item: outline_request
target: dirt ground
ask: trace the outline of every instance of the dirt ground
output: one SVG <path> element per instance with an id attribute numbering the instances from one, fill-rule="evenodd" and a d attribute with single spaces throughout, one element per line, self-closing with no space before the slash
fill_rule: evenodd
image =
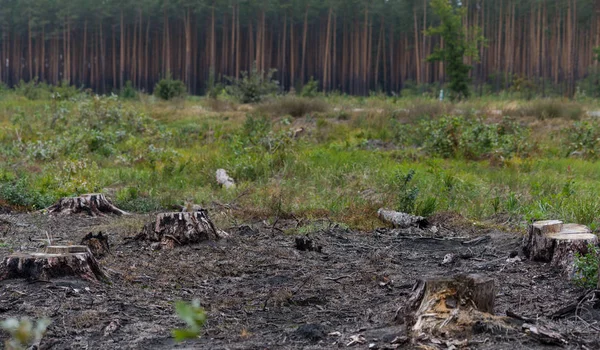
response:
<path id="1" fill-rule="evenodd" d="M 582 302 L 578 311 L 554 321 L 548 316 L 579 299 L 586 291 L 573 286 L 548 265 L 529 261 L 506 262 L 520 250 L 521 233 L 509 233 L 454 224 L 442 215 L 432 221 L 437 229 L 380 229 L 373 232 L 357 232 L 324 223 L 310 238 L 323 248 L 321 252 L 299 251 L 295 246 L 295 236 L 289 233 L 300 223 L 293 220 L 281 221 L 274 226 L 261 221 L 224 229 L 231 235 L 218 242 L 153 251 L 149 243 L 130 240 L 150 217 L 137 215 L 118 218 L 50 217 L 40 214 L 1 214 L 0 219 L 0 237 L 5 243 L 0 248 L 0 258 L 14 251 L 33 251 L 43 246 L 47 231 L 57 243 L 78 243 L 86 233 L 102 231 L 109 234 L 112 254 L 99 260 L 111 278 L 111 284 L 93 283 L 75 279 L 44 281 L 6 280 L 0 282 L 0 319 L 25 316 L 51 318 L 52 323 L 41 344 L 40 349 L 319 349 L 346 348 L 352 336 L 363 335 L 367 343 L 347 348 L 366 349 L 411 348 L 410 344 L 391 344 L 392 340 L 407 334 L 402 322 L 394 320 L 396 311 L 407 301 L 417 280 L 429 277 L 473 273 L 494 277 L 497 287 L 495 314 L 504 315 L 509 310 L 561 333 L 568 341 L 565 349 L 600 349 L 599 314 L 591 302 Z M 185 326 L 174 314 L 174 301 L 198 299 L 209 315 L 201 339 L 176 344 L 170 334 L 171 329 Z M 525 334 L 489 334 L 484 332 L 470 337 L 469 349 L 544 349 L 544 345 Z M 454 263 L 441 265 L 443 258 L 449 252 L 458 257 Z M 489 238 L 473 245 L 464 245 L 465 241 L 482 236 Z M 114 332 L 105 335 L 105 329 L 111 323 L 118 326 Z M 7 333 L 0 333 L 0 339 L 5 339 Z"/>

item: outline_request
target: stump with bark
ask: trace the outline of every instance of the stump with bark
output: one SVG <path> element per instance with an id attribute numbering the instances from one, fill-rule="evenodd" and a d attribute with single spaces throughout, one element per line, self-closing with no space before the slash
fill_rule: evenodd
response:
<path id="1" fill-rule="evenodd" d="M 18 253 L 5 257 L 0 265 L 0 280 L 21 278 L 25 278 L 31 280 L 49 280 L 53 278 L 70 277 L 75 277 L 95 282 L 100 281 L 109 281 L 106 275 L 91 253 L 87 246 L 48 246 L 44 252 Z"/>
<path id="2" fill-rule="evenodd" d="M 587 254 L 589 244 L 598 245 L 598 237 L 587 227 L 583 225 L 573 224 L 564 224 L 560 221 L 556 220 L 549 220 L 547 221 L 538 221 L 529 226 L 528 235 L 524 244 L 523 251 L 528 258 L 536 261 L 549 262 L 554 266 L 560 267 L 567 275 L 572 276 L 574 269 L 574 263 L 575 253 Z"/>
<path id="3" fill-rule="evenodd" d="M 108 240 L 108 236 L 101 231 L 96 234 L 90 232 L 81 240 L 80 244 L 88 247 L 95 258 L 99 258 L 104 256 L 110 253 L 110 249 Z"/>
<path id="4" fill-rule="evenodd" d="M 160 242 L 164 245 L 171 248 L 177 245 L 186 245 L 209 240 L 218 240 L 220 237 L 218 232 L 205 210 L 191 212 L 182 212 L 164 213 L 158 214 L 155 220 L 145 225 L 141 232 L 137 235 L 137 239 L 146 240 L 154 242 Z"/>
<path id="5" fill-rule="evenodd" d="M 510 328 L 502 317 L 493 316 L 496 289 L 494 280 L 480 275 L 461 275 L 451 278 L 436 278 L 419 281 L 415 287 L 412 295 L 403 311 L 406 327 L 414 343 L 425 346 L 442 338 L 449 339 L 464 339 L 474 332 L 474 329 L 483 325 L 490 328 Z"/>
<path id="6" fill-rule="evenodd" d="M 62 198 L 56 203 L 46 209 L 46 212 L 50 214 L 62 214 L 66 215 L 71 214 L 86 213 L 89 215 L 94 217 L 99 216 L 104 216 L 108 214 L 121 215 L 127 215 L 128 213 L 116 207 L 102 194 L 85 194 L 77 197 L 68 197 Z"/>

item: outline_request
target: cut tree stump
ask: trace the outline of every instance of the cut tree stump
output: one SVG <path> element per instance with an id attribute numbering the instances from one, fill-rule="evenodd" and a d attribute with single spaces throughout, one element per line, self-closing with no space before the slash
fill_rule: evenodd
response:
<path id="1" fill-rule="evenodd" d="M 536 222 L 529 226 L 529 231 L 523 249 L 523 251 L 528 258 L 535 261 L 549 262 L 554 266 L 561 267 L 571 278 L 574 272 L 574 261 L 575 253 L 586 254 L 588 251 L 588 244 L 598 245 L 598 238 L 587 226 L 576 224 L 563 224 L 561 221 L 555 220 Z"/>
<path id="2" fill-rule="evenodd" d="M 414 345 L 426 346 L 429 342 L 440 337 L 448 339 L 464 339 L 470 335 L 477 326 L 481 328 L 482 324 L 491 329 L 504 328 L 510 328 L 503 317 L 493 316 L 496 291 L 494 280 L 480 275 L 460 275 L 452 278 L 436 278 L 419 281 L 413 290 L 413 294 L 409 300 L 403 311 L 405 323 Z"/>
<path id="3" fill-rule="evenodd" d="M 128 213 L 116 207 L 102 194 L 86 194 L 76 197 L 68 197 L 62 198 L 56 203 L 46 209 L 47 213 L 52 214 L 62 214 L 66 215 L 71 214 L 86 213 L 91 216 L 105 216 L 106 214 L 127 215 Z"/>
<path id="4" fill-rule="evenodd" d="M 391 224 L 396 228 L 407 228 L 412 226 L 423 227 L 427 226 L 427 219 L 423 217 L 411 215 L 406 213 L 389 210 L 382 208 L 380 208 L 377 213 L 379 218 L 384 222 Z"/>
<path id="5" fill-rule="evenodd" d="M 137 239 L 160 242 L 169 247 L 173 247 L 176 245 L 184 245 L 196 243 L 209 240 L 218 240 L 220 237 L 218 232 L 205 210 L 201 210 L 194 212 L 178 212 L 158 214 L 155 220 L 145 225 L 141 232 L 137 235 Z"/>
<path id="6" fill-rule="evenodd" d="M 49 280 L 53 278 L 68 277 L 75 277 L 95 282 L 98 281 L 109 281 L 106 275 L 91 253 L 87 246 L 48 246 L 44 252 L 24 253 L 18 253 L 5 257 L 0 265 L 0 280 L 21 278 L 25 278 L 31 280 Z"/>
<path id="7" fill-rule="evenodd" d="M 90 232 L 81 240 L 80 244 L 83 246 L 87 246 L 90 250 L 94 257 L 98 258 L 106 255 L 110 253 L 110 249 L 108 240 L 108 236 L 100 231 L 96 235 Z"/>

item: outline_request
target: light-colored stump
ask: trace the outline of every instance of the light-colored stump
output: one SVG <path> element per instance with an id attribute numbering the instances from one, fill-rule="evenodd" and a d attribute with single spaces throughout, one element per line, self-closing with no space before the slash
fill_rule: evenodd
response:
<path id="1" fill-rule="evenodd" d="M 91 281 L 107 281 L 108 279 L 102 269 L 86 246 L 48 246 L 44 252 L 24 253 L 16 253 L 3 259 L 0 265 L 0 280 L 9 279 L 24 278 L 32 280 L 49 280 L 53 278 L 68 277 L 75 277 Z"/>
<path id="2" fill-rule="evenodd" d="M 108 214 L 121 215 L 127 215 L 128 213 L 116 207 L 102 194 L 85 194 L 78 197 L 69 197 L 61 198 L 58 202 L 46 209 L 46 212 L 50 214 L 62 214 L 66 215 L 71 214 L 86 213 L 91 216 L 104 216 Z"/>
<path id="3" fill-rule="evenodd" d="M 191 244 L 209 240 L 217 240 L 220 238 L 217 230 L 205 210 L 193 212 L 179 212 L 158 214 L 155 220 L 145 225 L 143 229 L 137 237 L 138 239 L 156 242 L 160 242 L 169 247 Z"/>
<path id="4" fill-rule="evenodd" d="M 524 253 L 529 259 L 537 261 L 549 262 L 554 266 L 561 267 L 571 278 L 574 271 L 574 261 L 575 253 L 586 254 L 590 243 L 594 245 L 598 243 L 598 237 L 591 232 L 589 228 L 583 225 L 575 224 L 564 224 L 560 221 L 554 220 L 536 222 L 530 225 L 527 239 L 523 249 Z"/>
<path id="5" fill-rule="evenodd" d="M 397 228 L 407 228 L 412 226 L 416 226 L 421 227 L 427 225 L 427 221 L 425 217 L 411 215 L 406 213 L 389 210 L 382 208 L 380 208 L 377 213 L 380 220 L 387 223 L 391 224 Z"/>
<path id="6" fill-rule="evenodd" d="M 451 278 L 437 278 L 421 281 L 417 285 L 404 311 L 406 326 L 414 345 L 427 346 L 431 340 L 441 337 L 452 339 L 464 339 L 472 332 L 474 327 L 483 325 L 492 328 L 508 328 L 504 318 L 493 315 L 496 291 L 494 280 L 480 275 L 462 275 Z"/>

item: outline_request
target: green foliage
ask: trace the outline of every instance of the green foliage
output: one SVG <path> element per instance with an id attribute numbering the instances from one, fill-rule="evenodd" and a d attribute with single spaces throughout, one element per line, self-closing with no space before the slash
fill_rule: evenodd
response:
<path id="1" fill-rule="evenodd" d="M 581 287 L 590 288 L 595 288 L 598 284 L 598 272 L 600 256 L 600 250 L 597 245 L 590 244 L 588 247 L 588 252 L 582 255 L 578 252 L 575 253 L 575 275 L 574 282 Z"/>
<path id="2" fill-rule="evenodd" d="M 52 94 L 52 98 L 55 100 L 69 100 L 75 97 L 81 93 L 81 90 L 76 87 L 72 85 L 67 81 L 61 81 L 61 83 L 51 88 Z"/>
<path id="3" fill-rule="evenodd" d="M 184 97 L 186 93 L 186 86 L 181 80 L 173 79 L 169 73 L 166 78 L 160 80 L 155 86 L 154 95 L 164 100 L 171 100 L 171 99 Z"/>
<path id="4" fill-rule="evenodd" d="M 176 329 L 172 330 L 172 334 L 176 341 L 178 342 L 195 339 L 199 337 L 202 327 L 206 321 L 206 312 L 200 305 L 199 300 L 193 300 L 192 303 L 187 303 L 183 301 L 178 301 L 175 306 L 178 317 L 186 323 L 187 328 L 183 329 Z"/>
<path id="5" fill-rule="evenodd" d="M 216 76 L 215 71 L 213 67 L 211 67 L 209 71 L 209 75 L 207 83 L 206 93 L 209 98 L 213 99 L 217 99 L 220 95 L 224 93 L 225 89 L 225 87 Z"/>
<path id="6" fill-rule="evenodd" d="M 133 100 L 138 98 L 138 93 L 136 89 L 133 86 L 132 82 L 129 79 L 119 93 L 119 97 L 123 99 L 129 100 Z"/>
<path id="7" fill-rule="evenodd" d="M 318 88 L 319 90 L 319 81 L 314 79 L 314 77 L 311 77 L 309 81 L 304 85 L 300 93 L 300 96 L 303 97 L 312 98 L 316 97 L 319 93 Z"/>
<path id="8" fill-rule="evenodd" d="M 529 130 L 523 127 L 512 119 L 506 118 L 500 123 L 487 123 L 480 119 L 464 117 L 443 117 L 436 120 L 424 120 L 416 128 L 408 126 L 409 130 L 404 127 L 398 131 L 407 138 L 412 138 L 413 142 L 422 147 L 427 154 L 446 158 L 461 157 L 468 159 L 480 159 L 487 158 L 493 155 L 508 158 L 515 156 L 525 156 L 532 150 L 533 146 L 529 141 Z"/>
<path id="9" fill-rule="evenodd" d="M 398 194 L 398 202 L 397 207 L 398 211 L 408 213 L 415 213 L 416 203 L 419 194 L 419 190 L 417 186 L 412 185 L 412 181 L 415 175 L 415 169 L 411 169 L 406 173 L 399 172 L 396 174 L 394 186 Z"/>
<path id="10" fill-rule="evenodd" d="M 594 47 L 593 49 L 594 59 L 595 61 L 599 61 L 600 63 L 600 47 Z"/>
<path id="11" fill-rule="evenodd" d="M 567 150 L 567 155 L 576 155 L 591 159 L 597 158 L 600 153 L 600 123 L 595 119 L 593 120 L 576 122 L 564 131 Z"/>
<path id="12" fill-rule="evenodd" d="M 53 201 L 53 197 L 41 193 L 32 188 L 30 181 L 31 180 L 24 176 L 16 180 L 0 182 L 0 198 L 10 204 L 22 206 L 37 209 L 41 209 L 51 205 Z"/>
<path id="13" fill-rule="evenodd" d="M 24 350 L 41 340 L 51 322 L 49 319 L 40 319 L 35 324 L 27 318 L 23 318 L 19 320 L 14 318 L 10 318 L 0 323 L 0 328 L 9 333 L 11 338 L 5 341 L 5 350 Z"/>
<path id="14" fill-rule="evenodd" d="M 51 90 L 49 86 L 43 82 L 39 82 L 38 78 L 25 82 L 24 80 L 20 80 L 19 84 L 15 88 L 15 92 L 20 95 L 30 100 L 35 100 L 46 99 L 50 98 L 51 94 Z"/>
<path id="15" fill-rule="evenodd" d="M 475 26 L 465 29 L 462 20 L 466 15 L 468 9 L 460 7 L 455 7 L 452 2 L 445 0 L 431 0 L 431 6 L 434 12 L 440 19 L 440 25 L 436 27 L 432 27 L 425 31 L 425 34 L 431 36 L 441 36 L 445 44 L 444 48 L 439 47 L 426 59 L 430 62 L 437 61 L 445 61 L 449 82 L 448 86 L 452 94 L 449 96 L 453 99 L 469 98 L 470 94 L 470 82 L 469 73 L 472 67 L 464 62 L 466 57 L 478 59 L 478 45 L 484 41 L 480 28 Z"/>
<path id="16" fill-rule="evenodd" d="M 227 86 L 227 92 L 231 95 L 236 98 L 242 103 L 257 103 L 262 101 L 267 96 L 276 93 L 279 87 L 279 83 L 273 77 L 276 71 L 277 70 L 272 69 L 267 72 L 259 71 L 255 63 L 250 71 L 250 72 L 245 71 L 241 73 L 241 78 L 226 77 L 231 85 Z"/>

